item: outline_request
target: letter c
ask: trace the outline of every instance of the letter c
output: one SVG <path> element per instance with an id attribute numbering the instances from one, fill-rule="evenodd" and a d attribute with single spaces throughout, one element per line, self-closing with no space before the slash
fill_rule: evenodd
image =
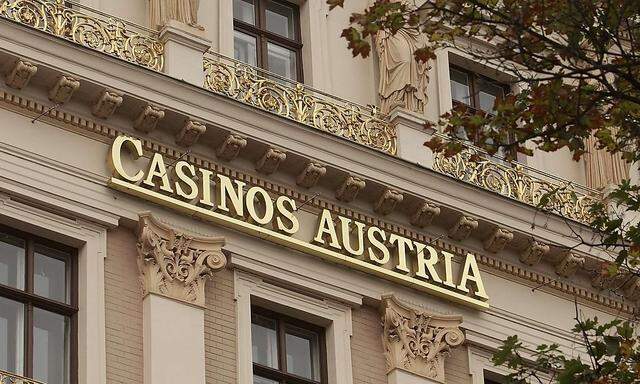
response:
<path id="1" fill-rule="evenodd" d="M 125 170 L 122 163 L 122 151 L 125 149 L 132 153 L 134 160 L 137 159 L 143 155 L 142 144 L 140 140 L 123 135 L 116 138 L 111 148 L 111 155 L 109 159 L 109 165 L 113 176 L 117 177 L 118 176 L 131 182 L 138 182 L 144 177 L 144 173 L 141 169 L 133 176 L 129 175 Z"/>

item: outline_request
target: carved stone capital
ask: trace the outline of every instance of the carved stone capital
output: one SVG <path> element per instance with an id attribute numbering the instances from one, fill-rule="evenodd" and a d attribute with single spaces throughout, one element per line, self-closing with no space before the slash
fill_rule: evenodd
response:
<path id="1" fill-rule="evenodd" d="M 403 201 L 404 197 L 402 193 L 396 190 L 388 188 L 383 192 L 377 200 L 374 205 L 374 211 L 379 214 L 384 215 L 390 214 L 395 209 L 397 205 Z"/>
<path id="2" fill-rule="evenodd" d="M 122 104 L 123 100 L 123 96 L 117 92 L 108 90 L 104 90 L 100 95 L 92 107 L 92 114 L 97 117 L 105 119 L 113 115 L 116 109 Z"/>
<path id="3" fill-rule="evenodd" d="M 359 177 L 353 175 L 349 175 L 339 187 L 336 192 L 336 198 L 341 201 L 348 202 L 352 202 L 356 198 L 358 194 L 366 185 L 365 180 Z"/>
<path id="4" fill-rule="evenodd" d="M 256 170 L 264 174 L 268 175 L 274 173 L 278 168 L 283 161 L 286 160 L 286 153 L 282 150 L 273 147 L 269 147 L 256 163 Z"/>
<path id="5" fill-rule="evenodd" d="M 585 262 L 585 258 L 577 255 L 571 252 L 567 252 L 556 266 L 556 273 L 561 276 L 566 278 L 572 276 L 577 270 L 579 268 L 583 266 Z"/>
<path id="6" fill-rule="evenodd" d="M 448 316 L 434 315 L 410 308 L 399 302 L 394 296 L 382 296 L 383 343 L 388 374 L 397 368 L 422 377 L 442 383 L 445 382 L 444 363 L 452 348 L 461 345 L 465 339 L 464 333 L 459 327 L 463 320 L 461 316 Z"/>
<path id="7" fill-rule="evenodd" d="M 222 237 L 211 238 L 191 236 L 177 231 L 158 221 L 148 212 L 139 214 L 138 237 L 137 247 L 138 253 L 138 266 L 144 295 L 151 293 L 164 296 L 190 304 L 205 307 L 205 285 L 206 279 L 212 277 L 215 272 L 224 268 L 227 261 L 221 249 L 225 241 Z"/>
<path id="8" fill-rule="evenodd" d="M 549 245 L 541 242 L 534 239 L 530 239 L 529 243 L 526 249 L 520 254 L 519 259 L 521 262 L 527 265 L 532 266 L 540 262 L 544 256 L 548 253 L 550 249 Z"/>
<path id="9" fill-rule="evenodd" d="M 149 133 L 155 129 L 158 125 L 159 121 L 163 119 L 165 115 L 165 111 L 161 108 L 156 106 L 150 105 L 146 105 L 142 110 L 134 122 L 134 129 L 145 133 Z"/>
<path id="10" fill-rule="evenodd" d="M 469 237 L 472 232 L 473 231 L 478 228 L 478 222 L 475 218 L 468 216 L 462 215 L 450 229 L 449 232 L 449 237 L 456 240 L 461 241 Z"/>
<path id="11" fill-rule="evenodd" d="M 62 104 L 68 102 L 76 91 L 80 88 L 80 81 L 70 76 L 61 76 L 50 90 L 49 95 L 49 99 L 53 102 L 57 104 Z"/>
<path id="12" fill-rule="evenodd" d="M 484 249 L 489 252 L 496 253 L 504 249 L 508 243 L 512 241 L 514 236 L 513 232 L 499 227 L 496 227 L 489 236 L 484 243 Z"/>
<path id="13" fill-rule="evenodd" d="M 440 207 L 432 203 L 425 201 L 420 204 L 415 212 L 411 215 L 410 220 L 411 224 L 420 228 L 425 227 L 431 224 L 434 218 L 438 216 L 441 211 Z"/>
<path id="14" fill-rule="evenodd" d="M 228 161 L 234 160 L 239 154 L 242 149 L 246 147 L 247 143 L 247 140 L 241 136 L 233 134 L 229 134 L 217 150 L 216 153 L 218 158 Z"/>
<path id="15" fill-rule="evenodd" d="M 313 162 L 309 162 L 303 170 L 298 176 L 296 181 L 299 186 L 307 188 L 310 188 L 316 185 L 320 178 L 326 174 L 326 167 L 321 164 Z"/>
<path id="16" fill-rule="evenodd" d="M 7 74 L 5 80 L 6 85 L 12 88 L 20 90 L 27 86 L 32 77 L 37 73 L 37 67 L 33 64 L 23 60 L 17 60 L 13 67 Z"/>
<path id="17" fill-rule="evenodd" d="M 188 147 L 194 145 L 202 134 L 206 133 L 206 127 L 203 123 L 193 120 L 188 119 L 182 128 L 176 136 L 176 142 L 178 145 Z"/>

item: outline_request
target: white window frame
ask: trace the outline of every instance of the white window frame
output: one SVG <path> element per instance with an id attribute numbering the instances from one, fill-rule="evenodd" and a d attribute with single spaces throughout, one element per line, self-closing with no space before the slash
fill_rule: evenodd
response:
<path id="1" fill-rule="evenodd" d="M 253 383 L 253 371 L 251 329 L 251 305 L 257 300 L 261 303 L 268 302 L 292 312 L 286 314 L 300 317 L 307 322 L 317 323 L 325 328 L 326 349 L 327 360 L 328 384 L 353 384 L 351 352 L 352 320 L 350 307 L 328 299 L 324 300 L 309 296 L 263 281 L 260 277 L 243 272 L 236 269 L 234 273 L 234 281 L 237 317 L 237 355 L 238 383 Z"/>

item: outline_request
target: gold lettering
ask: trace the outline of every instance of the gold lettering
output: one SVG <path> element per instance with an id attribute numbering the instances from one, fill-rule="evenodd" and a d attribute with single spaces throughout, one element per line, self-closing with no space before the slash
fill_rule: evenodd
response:
<path id="1" fill-rule="evenodd" d="M 444 251 L 441 252 L 444 257 L 445 265 L 445 278 L 444 285 L 454 288 L 456 288 L 456 286 L 453 280 L 452 261 L 454 255 L 448 252 Z"/>
<path id="2" fill-rule="evenodd" d="M 274 209 L 273 202 L 269 194 L 263 189 L 257 186 L 254 186 L 247 191 L 246 198 L 246 206 L 250 216 L 255 222 L 261 225 L 264 225 L 272 221 L 274 214 Z M 260 195 L 265 208 L 264 214 L 261 218 L 257 211 L 256 206 L 256 201 L 257 195 Z"/>
<path id="3" fill-rule="evenodd" d="M 244 212 L 243 189 L 246 183 L 234 179 L 233 182 L 229 177 L 218 174 L 217 176 L 219 181 L 218 186 L 218 195 L 217 208 L 230 213 L 230 210 L 227 206 L 227 197 L 232 204 L 234 211 L 234 213 L 239 216 L 243 216 Z M 234 191 L 234 182 L 237 188 Z"/>
<path id="4" fill-rule="evenodd" d="M 208 206 L 212 207 L 214 206 L 211 195 L 211 187 L 213 172 L 205 169 L 199 168 L 199 170 L 202 176 L 201 195 L 200 203 Z"/>
<path id="5" fill-rule="evenodd" d="M 324 236 L 328 236 L 330 240 L 328 245 L 334 248 L 340 250 L 342 249 L 338 240 L 335 226 L 329 210 L 324 209 L 319 220 L 318 227 L 314 241 L 321 244 L 325 244 Z"/>
<path id="6" fill-rule="evenodd" d="M 364 253 L 364 230 L 365 224 L 357 221 L 353 221 L 350 219 L 340 216 L 338 216 L 341 223 L 341 231 L 343 247 L 353 256 L 362 256 Z M 352 221 L 355 228 L 356 232 L 357 230 L 356 236 L 358 240 L 358 244 L 357 249 L 354 249 L 351 244 L 351 225 Z"/>
<path id="7" fill-rule="evenodd" d="M 437 250 L 431 246 L 427 246 L 424 244 L 413 241 L 416 248 L 417 260 L 417 270 L 416 275 L 425 279 L 431 279 L 435 282 L 442 283 L 442 281 L 437 272 L 434 266 L 439 262 Z M 429 258 L 425 258 L 425 247 L 429 254 Z"/>
<path id="8" fill-rule="evenodd" d="M 122 163 L 122 151 L 126 150 L 132 154 L 134 159 L 137 159 L 143 155 L 142 144 L 140 140 L 125 136 L 119 136 L 115 139 L 111 149 L 111 155 L 108 159 L 108 164 L 113 176 L 119 176 L 128 181 L 135 183 L 141 180 L 144 176 L 144 172 L 140 169 L 135 175 L 131 176 L 126 172 Z"/>
<path id="9" fill-rule="evenodd" d="M 404 237 L 393 234 L 389 235 L 389 242 L 392 244 L 397 243 L 398 264 L 394 267 L 397 269 L 404 272 L 409 273 L 410 271 L 407 264 L 407 250 L 410 251 L 413 249 L 412 241 Z"/>
<path id="10" fill-rule="evenodd" d="M 149 169 L 147 173 L 147 176 L 142 183 L 148 186 L 154 188 L 155 184 L 153 180 L 155 177 L 159 177 L 162 182 L 160 189 L 169 193 L 173 193 L 167 172 L 162 155 L 159 153 L 155 153 L 150 163 Z"/>
<path id="11" fill-rule="evenodd" d="M 300 226 L 298 218 L 293 214 L 296 210 L 296 201 L 286 196 L 279 196 L 276 201 L 276 207 L 278 214 L 276 218 L 276 222 L 278 230 L 279 230 L 292 235 L 298 232 Z M 286 226 L 283 218 L 289 220 L 289 226 Z M 285 205 L 285 202 L 289 207 L 288 209 Z"/>
<path id="12" fill-rule="evenodd" d="M 187 200 L 192 200 L 198 196 L 198 187 L 196 183 L 193 179 L 195 176 L 195 167 L 185 161 L 179 161 L 175 166 L 175 174 L 178 179 L 175 183 L 176 194 Z M 186 193 L 183 189 L 181 184 L 185 184 L 190 189 L 190 193 Z M 190 173 L 188 176 L 185 172 L 185 167 Z"/>
<path id="13" fill-rule="evenodd" d="M 476 290 L 474 293 L 475 296 L 485 299 L 489 298 L 486 293 L 482 279 L 480 275 L 479 269 L 474 254 L 468 253 L 464 264 L 462 277 L 458 289 L 466 293 L 470 292 L 467 286 L 468 281 L 473 281 L 476 285 Z"/>
<path id="14" fill-rule="evenodd" d="M 374 226 L 370 226 L 367 232 L 367 237 L 370 244 L 371 245 L 368 249 L 369 259 L 374 262 L 383 265 L 389 262 L 390 258 L 390 254 L 389 249 L 385 246 L 384 242 L 386 241 L 386 233 L 381 229 Z M 383 254 L 380 256 L 376 255 L 373 248 L 371 246 L 372 246 L 381 252 Z M 375 238 L 377 233 L 380 237 L 380 239 Z"/>

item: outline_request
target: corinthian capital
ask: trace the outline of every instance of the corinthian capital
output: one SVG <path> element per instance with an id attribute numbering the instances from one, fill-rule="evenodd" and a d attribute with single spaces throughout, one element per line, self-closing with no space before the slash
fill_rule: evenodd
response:
<path id="1" fill-rule="evenodd" d="M 158 221 L 148 212 L 139 214 L 138 240 L 137 244 L 138 254 L 138 265 L 144 294 L 154 293 L 191 304 L 201 306 L 205 305 L 204 289 L 206 280 L 225 267 L 227 261 L 222 249 L 224 238 L 218 237 L 197 237 L 178 232 L 166 225 Z"/>
<path id="2" fill-rule="evenodd" d="M 445 383 L 444 367 L 445 359 L 449 354 L 451 348 L 461 345 L 464 341 L 465 337 L 459 326 L 462 322 L 462 316 L 446 316 L 434 315 L 410 308 L 401 303 L 394 297 L 390 295 L 382 297 L 383 340 L 388 375 L 397 369 L 438 382 Z"/>

